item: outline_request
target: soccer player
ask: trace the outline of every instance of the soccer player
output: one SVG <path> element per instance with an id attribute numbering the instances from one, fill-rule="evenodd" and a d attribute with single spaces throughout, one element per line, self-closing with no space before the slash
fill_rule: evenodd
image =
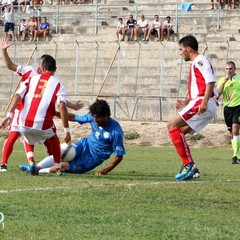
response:
<path id="1" fill-rule="evenodd" d="M 23 135 L 25 144 L 25 150 L 28 158 L 28 162 L 31 175 L 38 175 L 38 169 L 36 168 L 34 156 L 34 143 L 44 143 L 48 139 L 52 148 L 52 152 L 55 164 L 55 171 L 57 176 L 61 176 L 61 156 L 59 139 L 56 133 L 56 128 L 52 119 L 56 115 L 55 104 L 57 104 L 59 108 L 61 118 L 65 133 L 64 140 L 67 144 L 71 141 L 71 137 L 69 129 L 68 118 L 68 114 L 66 106 L 66 90 L 59 80 L 53 76 L 56 70 L 56 61 L 51 55 L 44 55 L 41 59 L 39 66 L 42 74 L 33 77 L 21 83 L 19 88 L 14 95 L 12 100 L 6 117 L 1 124 L 0 128 L 8 126 L 18 102 L 21 100 L 23 105 L 19 113 L 18 119 L 19 123 L 19 132 Z"/>
<path id="2" fill-rule="evenodd" d="M 216 114 L 218 104 L 217 102 L 218 94 L 217 90 L 214 86 L 216 82 L 216 77 L 212 66 L 209 60 L 204 56 L 198 52 L 198 42 L 194 36 L 188 35 L 179 40 L 180 54 L 185 61 L 191 61 L 188 83 L 188 98 L 183 100 L 176 100 L 176 108 L 182 110 L 166 124 L 172 141 L 178 154 L 182 161 L 182 167 L 179 173 L 174 178 L 178 180 L 188 180 L 194 177 L 195 173 L 200 174 L 194 162 L 188 145 L 185 136 L 188 133 L 198 132 L 202 129 L 213 119 Z"/>
<path id="3" fill-rule="evenodd" d="M 10 131 L 8 137 L 5 142 L 2 151 L 2 156 L 0 166 L 0 172 L 6 172 L 7 168 L 8 160 L 13 150 L 13 148 L 14 144 L 20 135 L 18 127 L 17 121 L 19 110 L 20 110 L 22 105 L 20 101 L 13 115 L 13 117 L 11 121 Z M 11 45 L 10 43 L 9 45 L 7 40 L 2 39 L 0 46 L 1 50 L 2 48 L 2 53 L 3 59 L 7 68 L 12 71 L 17 72 L 21 77 L 21 81 L 24 81 L 32 77 L 41 73 L 41 71 L 39 67 L 27 66 L 17 65 L 13 63 L 8 54 L 7 50 Z M 77 110 L 81 109 L 84 105 L 79 101 L 75 103 L 70 103 L 72 102 L 67 101 L 67 106 L 72 109 Z M 46 148 L 49 155 L 52 155 L 51 145 L 47 139 L 44 144 Z M 44 55 L 40 58 L 41 59 Z"/>
<path id="4" fill-rule="evenodd" d="M 111 118 L 110 108 L 108 104 L 105 100 L 98 100 L 89 107 L 90 113 L 83 115 L 75 115 L 69 112 L 68 116 L 69 120 L 77 122 L 81 124 L 89 123 L 91 125 L 92 131 L 90 135 L 86 138 L 83 138 L 71 145 L 76 149 L 76 155 L 73 160 L 66 162 L 62 162 L 62 170 L 69 173 L 82 174 L 87 172 L 102 164 L 106 160 L 110 157 L 113 152 L 115 155 L 111 162 L 107 165 L 100 171 L 96 171 L 95 175 L 99 176 L 101 175 L 105 175 L 117 166 L 122 160 L 125 153 L 123 142 L 123 132 L 121 127 L 118 122 Z M 39 170 L 40 168 L 39 173 L 50 173 L 55 172 L 55 168 L 52 156 L 48 156 L 36 165 Z M 21 165 L 19 170 L 25 171 L 29 171 L 29 167 L 26 165 Z"/>
<path id="5" fill-rule="evenodd" d="M 239 133 L 240 123 L 240 75 L 236 75 L 236 64 L 232 61 L 227 61 L 225 69 L 225 76 L 220 78 L 217 85 L 217 89 L 220 96 L 222 94 L 223 98 L 224 112 L 224 116 L 225 122 L 229 132 L 231 133 L 232 137 L 231 141 L 233 152 L 232 164 L 240 164 L 240 137 Z"/>

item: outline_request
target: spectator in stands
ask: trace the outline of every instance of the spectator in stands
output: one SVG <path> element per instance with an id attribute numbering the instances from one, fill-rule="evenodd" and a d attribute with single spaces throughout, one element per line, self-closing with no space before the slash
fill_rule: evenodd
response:
<path id="1" fill-rule="evenodd" d="M 122 37 L 120 41 L 124 41 L 125 36 L 126 28 L 125 24 L 123 22 L 123 18 L 119 17 L 121 18 L 118 18 L 117 30 L 116 31 L 117 41 L 119 41 L 120 34 Z"/>
<path id="2" fill-rule="evenodd" d="M 31 0 L 31 3 L 33 4 L 31 4 L 34 10 L 38 10 L 41 11 L 40 5 L 41 6 L 43 4 L 43 0 Z"/>
<path id="3" fill-rule="evenodd" d="M 155 35 L 157 34 L 158 40 L 159 42 L 161 39 L 161 35 L 162 23 L 159 19 L 159 16 L 157 15 L 155 15 L 150 29 L 148 33 L 146 41 L 149 41 L 150 35 L 150 34 Z"/>
<path id="4" fill-rule="evenodd" d="M 137 41 L 137 31 L 136 24 L 137 26 L 137 21 L 134 19 L 132 14 L 130 14 L 129 18 L 126 23 L 127 27 L 127 29 L 126 33 L 129 37 L 128 36 L 128 41 L 133 41 L 133 40 Z"/>
<path id="5" fill-rule="evenodd" d="M 211 0 L 212 6 L 211 10 L 212 8 L 213 10 L 215 5 L 216 9 L 218 9 L 218 5 L 216 5 L 214 4 L 214 0 Z M 219 4 L 220 8 L 221 8 L 223 4 L 222 1 L 223 0 L 217 0 L 215 1 L 220 3 Z"/>
<path id="6" fill-rule="evenodd" d="M 3 15 L 2 18 L 4 21 L 4 39 L 7 40 L 8 38 L 8 34 L 9 32 L 12 37 L 12 41 L 15 41 L 14 24 L 14 16 L 13 5 L 9 6 L 11 7 L 5 7 L 5 10 Z"/>
<path id="7" fill-rule="evenodd" d="M 30 17 L 30 21 L 29 21 L 27 26 L 23 32 L 22 41 L 24 41 L 27 35 L 28 36 L 30 37 L 30 39 L 29 41 L 33 41 L 35 33 L 35 30 L 37 30 L 37 21 L 35 16 L 31 16 L 33 17 Z"/>
<path id="8" fill-rule="evenodd" d="M 138 20 L 137 25 L 137 36 L 139 40 L 139 35 L 143 34 L 143 41 L 146 41 L 148 33 L 149 27 L 149 20 L 145 18 L 145 17 L 142 13 L 140 16 L 140 20 Z"/>
<path id="9" fill-rule="evenodd" d="M 166 19 L 163 24 L 161 35 L 161 39 L 163 42 L 163 36 L 166 35 L 167 37 L 167 41 L 171 40 L 170 39 L 170 34 L 173 34 L 174 33 L 173 28 L 172 30 L 173 24 L 171 22 L 171 17 L 169 16 L 167 16 Z"/>
<path id="10" fill-rule="evenodd" d="M 228 0 L 227 3 L 228 4 L 228 9 L 236 9 L 236 0 L 233 0 L 233 2 L 232 2 L 232 0 Z M 232 3 L 233 3 L 233 4 Z"/>
<path id="11" fill-rule="evenodd" d="M 17 37 L 18 35 L 18 40 L 22 41 L 22 38 L 24 30 L 27 28 L 27 24 L 26 19 L 23 18 L 23 20 L 22 18 L 18 24 L 18 34 Z"/>
<path id="12" fill-rule="evenodd" d="M 43 17 L 42 22 L 39 28 L 37 28 L 39 29 L 35 31 L 34 40 L 35 41 L 37 41 L 37 37 L 41 35 L 43 35 L 43 40 L 46 41 L 48 34 L 49 36 L 50 25 L 47 21 L 47 18 L 45 17 Z"/>

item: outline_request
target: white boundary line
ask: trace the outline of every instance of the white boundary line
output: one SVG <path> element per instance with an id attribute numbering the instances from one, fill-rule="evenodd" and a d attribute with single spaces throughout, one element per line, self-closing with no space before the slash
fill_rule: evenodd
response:
<path id="1" fill-rule="evenodd" d="M 154 182 L 144 183 L 140 182 L 132 183 L 120 184 L 120 186 L 125 186 L 131 188 L 131 187 L 140 186 L 154 186 L 172 184 L 197 184 L 216 183 L 221 183 L 236 182 L 240 182 L 240 179 L 230 179 L 222 180 L 218 179 L 220 180 L 204 180 L 198 181 L 200 180 L 190 181 L 168 181 Z M 56 187 L 36 188 L 24 189 L 4 190 L 0 190 L 0 194 L 6 194 L 22 192 L 41 191 L 63 190 L 68 189 L 73 189 L 91 187 L 103 187 L 107 186 L 107 184 L 86 184 L 86 183 L 79 186 L 70 186 Z M 110 186 L 112 186 L 113 185 L 108 185 Z"/>

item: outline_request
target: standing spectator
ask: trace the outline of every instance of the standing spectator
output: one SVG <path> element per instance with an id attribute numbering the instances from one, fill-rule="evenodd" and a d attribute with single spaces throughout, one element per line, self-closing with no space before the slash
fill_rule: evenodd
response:
<path id="1" fill-rule="evenodd" d="M 98 100 L 89 107 L 90 113 L 82 115 L 75 115 L 69 112 L 69 121 L 77 122 L 82 125 L 83 124 L 90 124 L 92 129 L 91 133 L 87 138 L 83 138 L 71 145 L 76 150 L 76 154 L 74 158 L 67 161 L 62 162 L 62 170 L 71 173 L 78 174 L 82 174 L 87 172 L 95 168 L 100 165 L 109 158 L 113 152 L 115 156 L 113 157 L 111 162 L 105 166 L 102 170 L 96 172 L 95 175 L 99 176 L 108 174 L 111 170 L 115 168 L 122 160 L 125 152 L 123 141 L 123 132 L 121 127 L 118 122 L 110 117 L 110 108 L 108 104 L 105 100 Z M 50 166 L 54 166 L 54 162 L 52 156 L 48 156 L 37 164 L 38 169 L 43 169 L 38 172 L 46 173 L 55 172 L 55 167 Z M 23 171 L 28 171 L 28 165 L 22 165 L 18 168 Z M 45 168 L 51 167 L 49 170 Z"/>
<path id="2" fill-rule="evenodd" d="M 146 41 L 149 41 L 150 35 L 150 34 L 155 35 L 157 34 L 158 40 L 159 42 L 161 39 L 161 33 L 162 23 L 159 19 L 159 16 L 157 15 L 155 15 L 150 29 L 148 33 Z"/>
<path id="3" fill-rule="evenodd" d="M 5 9 L 4 13 L 2 17 L 5 23 L 4 26 L 4 37 L 6 41 L 8 38 L 8 31 L 9 33 L 12 37 L 12 41 L 15 41 L 14 24 L 15 24 L 14 22 L 14 18 L 13 5 L 9 6 L 11 7 L 5 7 Z"/>
<path id="4" fill-rule="evenodd" d="M 163 42 L 163 36 L 166 35 L 167 35 L 167 41 L 171 40 L 170 39 L 170 34 L 173 34 L 174 32 L 172 28 L 173 28 L 173 24 L 171 22 L 171 17 L 169 16 L 167 16 L 166 19 L 163 24 L 161 35 L 161 39 Z"/>
<path id="5" fill-rule="evenodd" d="M 61 118 L 65 133 L 64 140 L 67 144 L 71 141 L 71 137 L 69 129 L 68 118 L 68 114 L 66 106 L 66 90 L 59 80 L 53 76 L 56 70 L 56 63 L 54 58 L 49 55 L 44 55 L 41 59 L 39 66 L 42 74 L 33 77 L 22 83 L 18 90 L 16 92 L 9 107 L 9 111 L 0 128 L 5 127 L 9 124 L 15 109 L 19 101 L 23 99 L 23 106 L 20 112 L 18 121 L 20 133 L 23 135 L 25 143 L 25 150 L 28 157 L 28 162 L 31 175 L 38 175 L 38 169 L 36 168 L 34 154 L 34 147 L 35 143 L 44 143 L 48 138 L 52 147 L 53 156 L 56 168 L 56 175 L 61 177 L 61 159 L 60 142 L 56 132 L 56 128 L 52 119 L 56 115 L 55 104 L 57 104 L 59 108 Z"/>
<path id="6" fill-rule="evenodd" d="M 34 39 L 34 41 L 37 41 L 37 37 L 41 35 L 43 35 L 43 40 L 46 41 L 48 34 L 49 36 L 50 25 L 47 21 L 47 18 L 45 17 L 43 17 L 42 21 L 39 27 L 35 32 Z"/>
<path id="7" fill-rule="evenodd" d="M 120 18 L 118 18 L 117 30 L 116 31 L 117 41 L 119 41 L 119 35 L 123 36 L 122 37 L 120 41 L 124 41 L 126 29 L 124 22 L 123 24 L 123 20 L 120 16 Z"/>
<path id="8" fill-rule="evenodd" d="M 232 164 L 240 164 L 240 137 L 239 133 L 240 125 L 240 75 L 236 75 L 236 66 L 234 62 L 228 61 L 225 68 L 225 76 L 220 78 L 217 85 L 218 93 L 223 96 L 224 113 L 224 117 L 227 128 L 230 133 L 232 137 L 231 141 L 233 152 Z"/>
<path id="9" fill-rule="evenodd" d="M 145 17 L 142 13 L 140 16 L 140 20 L 138 20 L 137 25 L 137 36 L 139 39 L 139 35 L 142 34 L 143 34 L 143 41 L 147 41 L 146 40 L 148 34 L 149 26 L 149 20 L 145 18 Z"/>
<path id="10" fill-rule="evenodd" d="M 137 27 L 136 29 L 137 22 L 134 18 L 133 20 L 133 16 L 134 15 L 130 14 L 129 18 L 126 23 L 127 27 L 126 34 L 130 36 L 128 39 L 128 41 L 133 41 L 133 40 L 137 41 Z"/>
<path id="11" fill-rule="evenodd" d="M 182 161 L 182 167 L 179 173 L 174 177 L 178 180 L 188 180 L 194 177 L 195 174 L 199 172 L 194 162 L 190 152 L 190 149 L 187 143 L 185 136 L 188 133 L 198 132 L 202 129 L 213 119 L 216 114 L 218 93 L 214 86 L 216 82 L 216 77 L 212 66 L 209 60 L 203 55 L 198 53 L 198 42 L 194 36 L 188 35 L 179 40 L 180 52 L 181 55 L 185 61 L 191 61 L 189 78 L 188 81 L 188 98 L 183 100 L 176 100 L 176 108 L 179 109 L 184 108 L 166 124 L 173 144 L 175 147 L 178 154 Z"/>

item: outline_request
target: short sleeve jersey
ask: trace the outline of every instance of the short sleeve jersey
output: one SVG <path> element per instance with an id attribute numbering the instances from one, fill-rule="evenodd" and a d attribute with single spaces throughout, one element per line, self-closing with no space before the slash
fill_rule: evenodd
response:
<path id="1" fill-rule="evenodd" d="M 91 125 L 92 131 L 90 135 L 88 136 L 87 140 L 89 147 L 90 152 L 92 156 L 98 163 L 102 163 L 105 160 L 109 158 L 112 153 L 116 156 L 121 156 L 125 154 L 125 151 L 123 143 L 123 132 L 121 127 L 118 122 L 110 117 L 108 122 L 107 125 L 101 126 L 99 126 L 95 123 L 93 118 L 91 114 L 89 113 L 90 114 L 80 115 L 76 115 L 75 118 L 76 121 L 81 124 L 88 123 Z"/>
<path id="2" fill-rule="evenodd" d="M 172 27 L 174 25 L 170 22 L 169 22 L 166 20 L 163 25 L 165 27 Z"/>
<path id="3" fill-rule="evenodd" d="M 130 20 L 129 18 L 126 23 L 129 28 L 133 28 L 137 23 L 138 22 L 134 19 Z"/>
<path id="4" fill-rule="evenodd" d="M 222 96 L 223 98 L 223 102 L 224 106 L 232 107 L 239 106 L 240 104 L 240 75 L 234 75 L 231 80 L 229 80 L 225 83 Z M 221 77 L 218 82 L 217 87 L 219 87 L 224 81 L 224 77 Z"/>
<path id="5" fill-rule="evenodd" d="M 44 30 L 50 27 L 50 24 L 47 22 L 43 22 L 42 24 L 41 22 L 41 26 L 40 29 L 43 30 Z"/>
<path id="6" fill-rule="evenodd" d="M 23 126 L 35 129 L 41 130 L 45 130 L 50 128 L 54 125 L 53 120 L 54 115 L 55 117 L 55 103 L 59 104 L 61 100 L 66 103 L 66 91 L 64 87 L 58 79 L 53 76 L 49 73 L 45 73 L 40 75 L 35 76 L 21 83 L 20 88 L 15 92 L 20 95 L 23 100 L 23 107 L 20 113 L 19 122 L 19 126 Z"/>
<path id="7" fill-rule="evenodd" d="M 145 27 L 149 25 L 149 20 L 147 19 L 143 20 L 145 21 L 139 20 L 137 23 L 137 25 L 140 27 Z"/>
<path id="8" fill-rule="evenodd" d="M 206 86 L 207 84 L 212 82 L 216 83 L 216 76 L 213 68 L 210 62 L 204 55 L 200 54 L 197 55 L 197 56 L 191 64 L 190 69 L 188 83 L 188 92 L 191 100 L 192 99 L 199 97 L 203 97 L 205 94 Z M 215 97 L 217 98 L 218 96 L 216 88 L 214 88 L 214 90 L 211 96 L 211 97 Z"/>

